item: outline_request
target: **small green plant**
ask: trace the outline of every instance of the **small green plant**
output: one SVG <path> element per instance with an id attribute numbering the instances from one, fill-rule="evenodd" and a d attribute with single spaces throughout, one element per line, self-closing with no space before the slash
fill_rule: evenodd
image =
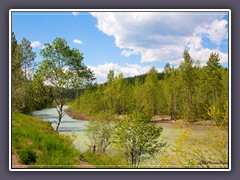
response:
<path id="1" fill-rule="evenodd" d="M 21 163 L 28 165 L 31 164 L 35 163 L 37 159 L 37 157 L 36 153 L 32 150 L 28 149 L 29 150 L 23 150 L 19 152 L 19 156 Z"/>

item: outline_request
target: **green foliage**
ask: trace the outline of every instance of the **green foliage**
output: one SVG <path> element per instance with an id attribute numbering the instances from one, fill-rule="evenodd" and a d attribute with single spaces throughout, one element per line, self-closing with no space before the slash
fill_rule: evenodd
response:
<path id="1" fill-rule="evenodd" d="M 32 150 L 23 150 L 19 151 L 19 156 L 20 162 L 27 165 L 32 164 L 34 164 L 36 162 L 37 158 L 37 157 L 36 153 Z"/>
<path id="2" fill-rule="evenodd" d="M 46 91 L 42 81 L 34 77 L 34 73 L 36 66 L 35 60 L 36 54 L 32 50 L 31 43 L 25 38 L 22 39 L 21 44 L 18 44 L 16 39 L 14 33 L 12 33 L 11 61 L 12 69 L 11 67 L 12 89 L 12 110 L 24 113 L 30 113 L 32 110 L 46 107 L 51 104 L 51 99 L 50 94 Z"/>
<path id="3" fill-rule="evenodd" d="M 86 123 L 86 128 L 85 132 L 86 136 L 90 139 L 91 144 L 90 149 L 91 150 L 94 152 L 101 153 L 105 153 L 107 148 L 110 144 L 111 142 L 111 138 L 114 127 L 113 123 L 111 123 L 112 118 L 112 114 L 105 112 L 101 112 L 103 113 L 99 113 L 98 116 L 95 117 L 94 120 L 89 121 L 87 125 Z"/>
<path id="4" fill-rule="evenodd" d="M 110 84 L 113 80 L 114 81 L 115 76 L 114 75 L 114 70 L 110 70 L 107 76 L 107 80 Z"/>
<path id="5" fill-rule="evenodd" d="M 193 112 L 194 104 L 194 100 L 193 98 L 196 92 L 195 91 L 195 83 L 197 79 L 197 77 L 195 69 L 193 66 L 193 60 L 190 56 L 190 54 L 186 51 L 184 51 L 183 58 L 184 56 L 184 61 L 180 63 L 179 67 L 180 71 L 180 75 L 182 79 L 183 86 L 182 99 L 182 108 L 184 108 L 185 109 L 183 113 L 184 119 L 188 120 L 192 120 L 194 117 L 194 110 Z"/>
<path id="6" fill-rule="evenodd" d="M 36 53 L 32 51 L 32 49 L 30 41 L 25 38 L 23 38 L 20 45 L 21 47 L 21 55 L 22 53 L 21 65 L 25 79 L 33 79 L 34 69 L 36 65 L 34 61 L 36 57 Z"/>
<path id="7" fill-rule="evenodd" d="M 52 44 L 45 44 L 45 48 L 41 50 L 40 54 L 42 55 L 44 59 L 41 63 L 39 67 L 38 72 L 44 80 L 48 81 L 54 86 L 60 88 L 79 88 L 87 83 L 91 82 L 93 79 L 92 75 L 92 71 L 85 66 L 83 62 L 83 55 L 76 49 L 71 49 L 67 44 L 66 40 L 60 38 L 56 38 Z"/>
<path id="8" fill-rule="evenodd" d="M 182 106 L 182 104 L 180 104 L 180 92 L 182 88 L 180 83 L 181 79 L 181 78 L 180 74 L 178 70 L 172 67 L 170 67 L 170 64 L 166 64 L 166 65 L 164 68 L 165 75 L 164 82 L 162 82 L 163 86 L 164 86 L 163 90 L 164 92 L 163 97 L 165 97 L 165 99 L 163 99 L 163 103 L 164 101 L 167 103 L 163 104 L 163 106 L 162 108 L 164 109 L 164 106 L 168 108 L 167 109 L 161 111 L 171 115 L 171 119 L 172 119 L 176 120 L 179 114 L 180 108 L 179 106 Z"/>
<path id="9" fill-rule="evenodd" d="M 158 141 L 159 136 L 161 135 L 162 129 L 161 127 L 156 127 L 150 122 L 149 117 L 149 116 L 143 113 L 137 111 L 129 115 L 124 121 L 119 121 L 116 125 L 114 137 L 114 141 L 122 147 L 122 151 L 123 151 L 126 157 L 128 164 L 132 166 L 137 167 L 142 160 L 153 156 L 158 152 L 160 151 L 163 146 L 165 146 L 165 143 L 162 143 Z"/>
<path id="10" fill-rule="evenodd" d="M 228 132 L 218 127 L 213 127 L 209 133 L 202 138 L 197 138 L 193 135 L 191 130 L 187 129 L 183 130 L 181 135 L 177 139 L 175 143 L 176 144 L 173 148 L 173 150 L 176 154 L 175 158 L 178 163 L 182 166 L 186 168 L 228 168 Z"/>
<path id="11" fill-rule="evenodd" d="M 158 96 L 158 84 L 157 71 L 154 66 L 153 68 L 150 69 L 148 73 L 144 84 L 143 87 L 144 90 L 143 97 L 145 97 L 142 102 L 141 101 L 143 107 L 148 110 L 148 112 L 152 115 L 157 114 L 158 99 L 157 94 Z"/>
<path id="12" fill-rule="evenodd" d="M 214 104 L 207 109 L 207 113 L 211 119 L 212 120 L 217 124 L 215 125 L 222 125 L 226 126 L 228 123 L 228 101 L 226 101 L 222 108 L 224 109 L 220 109 L 219 104 Z"/>
<path id="13" fill-rule="evenodd" d="M 56 108 L 58 112 L 59 117 L 58 118 L 58 122 L 56 128 L 57 132 L 62 118 L 65 114 L 63 110 L 63 106 L 69 101 L 68 92 L 69 89 L 80 89 L 93 80 L 93 75 L 92 71 L 85 66 L 83 62 L 83 55 L 76 49 L 72 49 L 67 45 L 67 41 L 60 38 L 56 38 L 52 44 L 47 43 L 44 48 L 40 52 L 44 59 L 39 66 L 37 72 L 36 76 L 43 80 L 44 82 L 48 82 L 53 87 L 52 96 L 56 104 Z"/>
<path id="14" fill-rule="evenodd" d="M 87 151 L 83 153 L 84 159 L 85 160 L 87 160 L 90 164 L 94 164 L 97 168 L 129 168 L 132 167 L 128 165 L 123 156 L 124 155 L 113 153 L 115 154 L 107 153 L 102 153 L 98 154 L 91 151 Z"/>
<path id="15" fill-rule="evenodd" d="M 96 84 L 87 88 L 74 103 L 74 108 L 79 110 L 81 113 L 89 115 L 95 115 L 102 111 L 110 111 L 118 115 L 122 115 L 130 113 L 135 110 L 143 110 L 152 116 L 164 114 L 169 114 L 174 121 L 179 119 L 191 122 L 199 120 L 212 120 L 217 124 L 226 124 L 228 121 L 228 109 L 226 109 L 226 103 L 228 99 L 228 72 L 227 68 L 224 69 L 219 63 L 220 59 L 218 54 L 214 53 L 211 54 L 205 66 L 201 66 L 198 60 L 194 61 L 191 57 L 188 51 L 184 51 L 183 56 L 184 60 L 180 63 L 178 68 L 171 67 L 169 63 L 165 66 L 164 70 L 161 74 L 161 78 L 159 78 L 159 73 L 154 67 L 150 69 L 148 73 L 143 76 L 139 76 L 134 77 L 134 82 L 128 83 L 128 78 L 124 78 L 122 74 L 116 74 L 112 69 L 107 76 L 108 80 L 105 84 Z"/>

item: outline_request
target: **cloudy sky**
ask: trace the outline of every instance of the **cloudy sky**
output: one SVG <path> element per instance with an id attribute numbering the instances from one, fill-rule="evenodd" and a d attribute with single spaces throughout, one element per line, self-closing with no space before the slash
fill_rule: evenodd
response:
<path id="1" fill-rule="evenodd" d="M 228 67 L 228 26 L 229 24 L 227 12 L 12 12 L 12 30 L 15 34 L 19 43 L 24 36 L 30 41 L 33 49 L 37 54 L 37 62 L 42 60 L 39 51 L 44 47 L 44 43 L 51 43 L 57 36 L 66 39 L 72 48 L 77 48 L 83 53 L 84 59 L 84 63 L 93 70 L 98 82 L 105 82 L 108 71 L 112 68 L 117 73 L 121 72 L 127 77 L 145 73 L 154 65 L 160 72 L 168 62 L 176 68 L 182 60 L 183 50 L 188 50 L 194 60 L 199 60 L 203 66 L 208 59 L 211 52 L 215 52 L 219 53 L 221 63 L 224 67 Z"/>

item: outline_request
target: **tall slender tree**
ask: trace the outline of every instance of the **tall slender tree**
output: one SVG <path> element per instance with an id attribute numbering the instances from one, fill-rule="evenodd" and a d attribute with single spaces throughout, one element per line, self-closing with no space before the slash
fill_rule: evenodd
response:
<path id="1" fill-rule="evenodd" d="M 193 119 L 193 98 L 195 91 L 194 93 L 194 88 L 196 77 L 196 76 L 193 65 L 194 62 L 189 53 L 185 50 L 183 54 L 184 60 L 184 61 L 180 63 L 179 67 L 184 87 L 184 91 L 182 99 L 183 103 L 183 109 L 185 109 L 184 113 L 184 117 L 188 120 L 190 120 L 192 117 Z"/>
<path id="2" fill-rule="evenodd" d="M 83 55 L 76 49 L 71 49 L 67 44 L 67 40 L 60 38 L 56 38 L 52 44 L 47 43 L 44 48 L 40 52 L 44 59 L 41 63 L 38 70 L 38 75 L 47 83 L 53 87 L 53 97 L 55 101 L 58 114 L 59 115 L 58 120 L 56 127 L 56 131 L 58 131 L 62 118 L 65 114 L 63 107 L 69 100 L 67 92 L 68 89 L 83 87 L 94 79 L 93 76 L 93 72 L 83 64 Z"/>
<path id="3" fill-rule="evenodd" d="M 148 111 L 151 115 L 157 114 L 157 108 L 158 100 L 157 96 L 158 92 L 158 82 L 157 73 L 158 73 L 155 67 L 152 67 L 147 74 L 147 76 L 144 85 L 144 97 L 145 97 L 142 103 L 143 103 L 144 106 Z"/>
<path id="4" fill-rule="evenodd" d="M 27 79 L 31 79 L 33 78 L 34 70 L 36 65 L 34 61 L 36 57 L 36 53 L 32 51 L 32 49 L 30 41 L 25 38 L 23 38 L 21 42 L 21 46 L 22 56 L 21 65 L 24 75 L 25 78 Z"/>

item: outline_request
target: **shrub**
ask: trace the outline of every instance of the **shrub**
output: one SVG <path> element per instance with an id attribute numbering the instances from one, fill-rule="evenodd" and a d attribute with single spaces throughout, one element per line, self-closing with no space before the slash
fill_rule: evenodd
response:
<path id="1" fill-rule="evenodd" d="M 29 164 L 35 163 L 37 159 L 37 157 L 36 153 L 32 150 L 23 150 L 19 152 L 19 156 L 21 163 L 28 165 Z"/>

